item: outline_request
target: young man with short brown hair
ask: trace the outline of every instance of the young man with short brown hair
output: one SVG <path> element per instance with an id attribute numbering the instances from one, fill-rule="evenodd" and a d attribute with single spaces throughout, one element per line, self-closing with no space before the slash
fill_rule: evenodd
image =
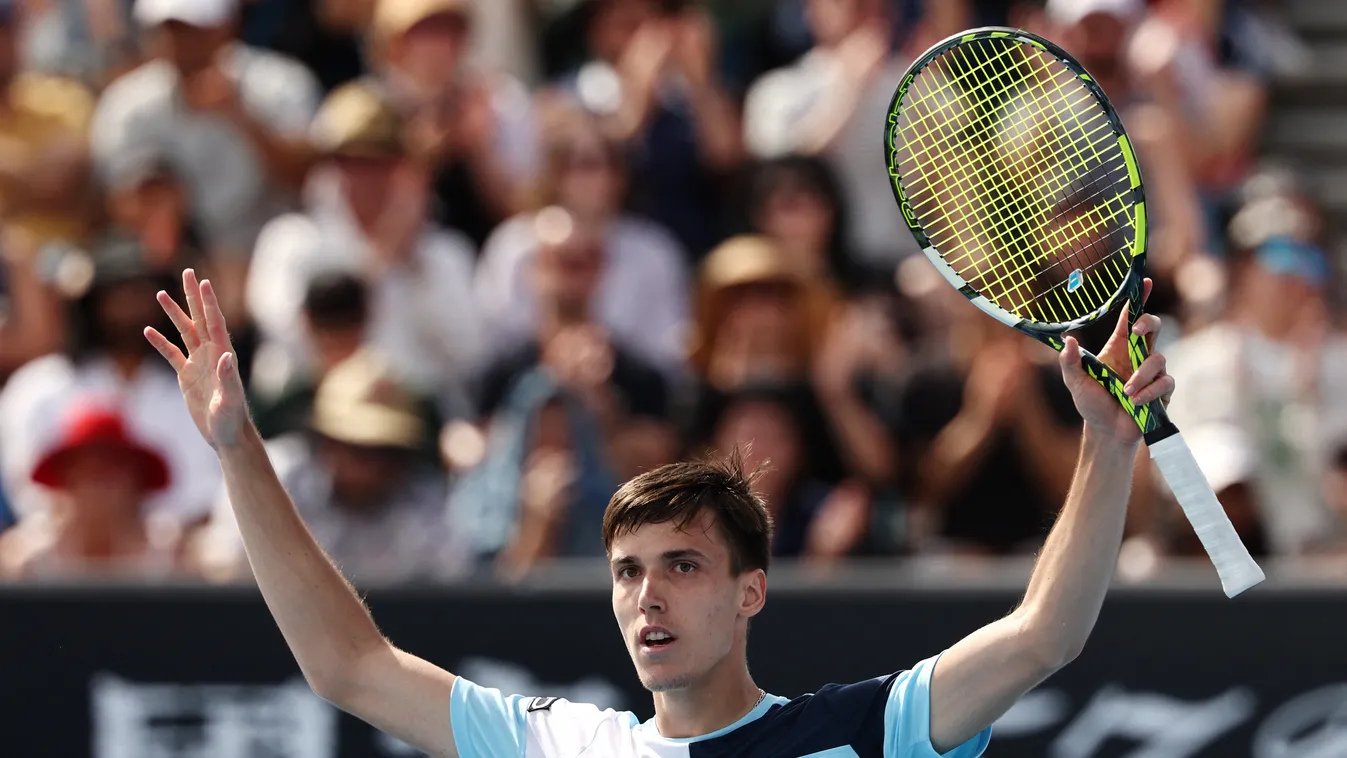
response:
<path id="1" fill-rule="evenodd" d="M 612 568 L 614 614 L 641 681 L 654 695 L 655 718 L 643 723 L 633 714 L 552 698 L 507 696 L 454 675 L 397 648 L 380 633 L 361 600 L 313 539 L 275 475 L 248 413 L 234 355 L 214 289 L 184 271 L 187 313 L 164 291 L 157 296 L 182 336 L 186 355 L 153 328 L 146 335 L 177 371 L 184 397 L 202 433 L 217 451 L 249 560 L 260 589 L 308 682 L 322 698 L 436 756 L 546 758 L 596 756 L 683 758 L 799 756 L 978 757 L 988 745 L 991 724 L 1023 695 L 1079 654 L 1095 622 L 1116 563 L 1140 433 L 1129 415 L 1081 369 L 1079 347 L 1071 338 L 1060 356 L 1062 372 L 1085 423 L 1076 476 L 1019 608 L 906 670 L 789 699 L 768 694 L 754 683 L 747 666 L 747 628 L 765 602 L 770 519 L 737 462 L 672 464 L 632 479 L 612 500 L 602 529 Z M 1161 356 L 1152 354 L 1126 384 L 1134 402 L 1145 403 L 1173 392 Z M 1125 371 L 1128 365 L 1126 310 L 1100 358 Z M 1148 314 L 1133 329 L 1154 338 L 1160 320 Z"/>

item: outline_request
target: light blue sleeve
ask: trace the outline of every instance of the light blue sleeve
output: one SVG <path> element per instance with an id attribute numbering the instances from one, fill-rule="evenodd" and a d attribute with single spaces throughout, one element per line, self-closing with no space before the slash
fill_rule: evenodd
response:
<path id="1" fill-rule="evenodd" d="M 943 754 L 937 753 L 931 742 L 930 729 L 930 694 L 931 676 L 939 656 L 935 656 L 922 661 L 911 669 L 896 676 L 889 692 L 885 710 L 884 758 L 978 758 L 988 746 L 992 730 L 990 726 L 964 743 Z"/>
<path id="2" fill-rule="evenodd" d="M 453 736 L 460 758 L 503 758 L 524 755 L 526 738 L 525 707 L 534 699 L 517 695 L 505 696 L 499 690 L 480 686 L 460 676 L 456 679 L 451 692 L 450 718 Z"/>

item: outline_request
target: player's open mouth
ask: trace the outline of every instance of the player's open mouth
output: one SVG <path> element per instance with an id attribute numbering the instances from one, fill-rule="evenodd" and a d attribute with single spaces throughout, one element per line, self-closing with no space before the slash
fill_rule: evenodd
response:
<path id="1" fill-rule="evenodd" d="M 655 650 L 666 647 L 674 642 L 676 638 L 671 634 L 665 630 L 656 628 L 647 628 L 641 631 L 640 639 L 640 643 L 643 648 Z"/>

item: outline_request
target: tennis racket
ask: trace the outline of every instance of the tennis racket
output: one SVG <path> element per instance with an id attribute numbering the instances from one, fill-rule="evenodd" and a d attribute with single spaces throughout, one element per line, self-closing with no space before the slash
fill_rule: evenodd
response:
<path id="1" fill-rule="evenodd" d="M 1145 197 L 1137 160 L 1122 122 L 1100 87 L 1077 61 L 1049 41 L 1018 29 L 988 27 L 957 34 L 932 46 L 905 73 L 892 99 L 885 132 L 885 149 L 893 191 L 910 231 L 940 273 L 978 308 L 1007 325 L 1061 351 L 1066 334 L 1095 323 L 1125 299 L 1131 324 L 1141 315 L 1147 238 Z M 1083 368 L 1119 401 L 1140 427 L 1152 457 L 1215 566 L 1226 595 L 1232 597 L 1263 581 L 1264 574 L 1247 550 L 1160 400 L 1135 406 L 1124 392 L 1124 382 L 1094 355 L 1082 349 Z M 1145 339 L 1129 331 L 1129 357 L 1134 370 L 1148 355 Z"/>

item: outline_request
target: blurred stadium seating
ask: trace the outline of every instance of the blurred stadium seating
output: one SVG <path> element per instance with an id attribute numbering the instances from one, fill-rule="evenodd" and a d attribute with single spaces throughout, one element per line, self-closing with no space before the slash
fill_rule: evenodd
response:
<path id="1" fill-rule="evenodd" d="M 1083 664 L 1011 718 L 988 756 L 1105 757 L 1148 743 L 1154 758 L 1347 756 L 1347 732 L 1328 717 L 1344 696 L 1340 631 L 1347 574 L 1347 0 L 518 0 L 0 0 L 0 669 L 14 698 L 0 713 L 0 755 L 365 757 L 412 754 L 313 703 L 254 591 L 216 458 L 186 413 L 174 377 L 140 334 L 163 322 L 153 298 L 190 265 L 213 279 L 242 357 L 252 408 L 286 487 L 315 535 L 372 595 L 375 614 L 391 637 L 441 663 L 474 665 L 505 689 L 552 685 L 641 709 L 607 621 L 598 519 L 618 483 L 657 464 L 746 444 L 774 469 L 759 482 L 777 520 L 782 611 L 759 668 L 769 685 L 793 692 L 908 660 L 1009 609 L 1069 484 L 1081 423 L 1050 354 L 978 314 L 945 286 L 903 229 L 877 149 L 896 77 L 931 42 L 976 24 L 1019 24 L 1060 41 L 1109 83 L 1139 144 L 1152 210 L 1152 310 L 1164 317 L 1176 420 L 1271 578 L 1247 599 L 1229 602 L 1146 454 L 1140 454 L 1116 589 Z M 551 607 L 563 633 L 595 647 L 557 659 L 508 648 L 522 602 Z M 852 640 L 826 621 L 871 610 L 896 633 Z M 220 733 L 256 739 L 256 752 L 215 752 L 200 723 L 233 719 Z M 789 655 L 799 639 L 827 641 L 817 667 Z M 1196 733 L 1143 734 L 1188 712 Z M 480 627 L 442 633 L 447 617 L 480 611 Z M 217 709 L 214 716 L 174 711 L 185 696 Z M 194 727 L 137 733 L 157 718 Z M 928 611 L 938 621 L 917 629 L 903 619 Z"/>

